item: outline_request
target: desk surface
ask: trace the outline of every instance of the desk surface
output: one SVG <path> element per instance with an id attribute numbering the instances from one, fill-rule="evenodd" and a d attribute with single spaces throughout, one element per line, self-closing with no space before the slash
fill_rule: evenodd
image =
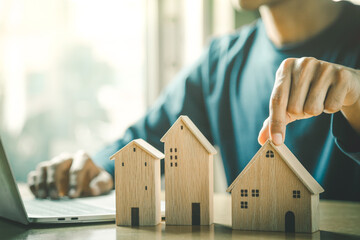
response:
<path id="1" fill-rule="evenodd" d="M 360 239 L 360 202 L 355 202 L 330 201 L 324 200 L 320 201 L 320 231 L 312 234 L 288 234 L 276 232 L 259 232 L 231 230 L 231 199 L 229 194 L 215 194 L 214 199 L 214 224 L 210 226 L 168 226 L 163 222 L 157 226 L 153 227 L 118 227 L 113 223 L 70 225 L 39 225 L 25 226 L 9 221 L 0 218 L 0 238 L 3 239 L 210 239 L 307 239 Z"/>

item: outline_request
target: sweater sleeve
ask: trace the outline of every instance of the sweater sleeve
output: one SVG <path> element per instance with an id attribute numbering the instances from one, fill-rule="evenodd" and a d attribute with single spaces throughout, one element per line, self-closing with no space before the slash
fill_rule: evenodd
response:
<path id="1" fill-rule="evenodd" d="M 339 149 L 346 155 L 352 159 L 360 165 L 360 137 L 350 125 L 341 112 L 339 112 L 332 115 L 331 128 L 332 126 L 332 132 L 335 139 L 335 142 Z"/>

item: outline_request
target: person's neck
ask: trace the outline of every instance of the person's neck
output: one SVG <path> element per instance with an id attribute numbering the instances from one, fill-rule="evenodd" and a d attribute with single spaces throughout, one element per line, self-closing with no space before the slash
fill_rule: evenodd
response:
<path id="1" fill-rule="evenodd" d="M 284 45 L 303 41 L 317 34 L 335 21 L 341 11 L 341 4 L 328 0 L 286 0 L 270 5 L 262 5 L 259 10 L 265 26 L 267 34 L 270 39 L 276 46 L 280 47 Z"/>

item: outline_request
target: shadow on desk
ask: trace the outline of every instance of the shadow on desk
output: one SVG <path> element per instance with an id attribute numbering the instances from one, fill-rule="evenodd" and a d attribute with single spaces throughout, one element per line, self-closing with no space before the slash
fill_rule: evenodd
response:
<path id="1" fill-rule="evenodd" d="M 225 226 L 220 224 L 214 224 L 210 226 L 167 226 L 163 223 L 153 227 L 116 227 L 115 224 L 104 223 L 100 224 L 87 224 L 65 225 L 38 225 L 26 226 L 2 219 L 0 219 L 0 238 L 3 239 L 211 239 L 284 239 L 288 240 L 295 239 L 347 239 L 351 240 L 360 238 L 359 236 L 335 233 L 327 231 L 321 231 L 311 234 L 290 234 L 275 232 L 266 232 L 244 231 L 232 230 L 229 226 Z"/>

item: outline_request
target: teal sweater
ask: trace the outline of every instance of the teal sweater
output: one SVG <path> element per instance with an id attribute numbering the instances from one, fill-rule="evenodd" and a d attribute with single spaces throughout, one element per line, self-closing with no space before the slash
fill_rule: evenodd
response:
<path id="1" fill-rule="evenodd" d="M 335 23 L 317 35 L 304 42 L 279 48 L 274 46 L 266 34 L 263 22 L 259 20 L 253 24 L 242 28 L 234 34 L 213 39 L 199 61 L 179 74 L 143 118 L 129 128 L 121 138 L 94 156 L 95 162 L 114 175 L 114 164 L 108 157 L 134 138 L 142 138 L 160 150 L 164 150 L 160 139 L 179 115 L 188 115 L 212 144 L 219 146 L 225 169 L 228 185 L 232 182 L 251 159 L 260 147 L 257 141 L 258 133 L 269 113 L 269 101 L 275 78 L 275 74 L 281 62 L 286 58 L 310 56 L 325 61 L 336 63 L 356 69 L 360 69 L 360 7 L 344 2 L 343 11 Z M 305 167 L 324 188 L 323 198 L 360 201 L 360 138 L 339 112 L 333 115 L 325 114 L 305 120 L 297 121 L 288 125 L 285 143 Z"/>

